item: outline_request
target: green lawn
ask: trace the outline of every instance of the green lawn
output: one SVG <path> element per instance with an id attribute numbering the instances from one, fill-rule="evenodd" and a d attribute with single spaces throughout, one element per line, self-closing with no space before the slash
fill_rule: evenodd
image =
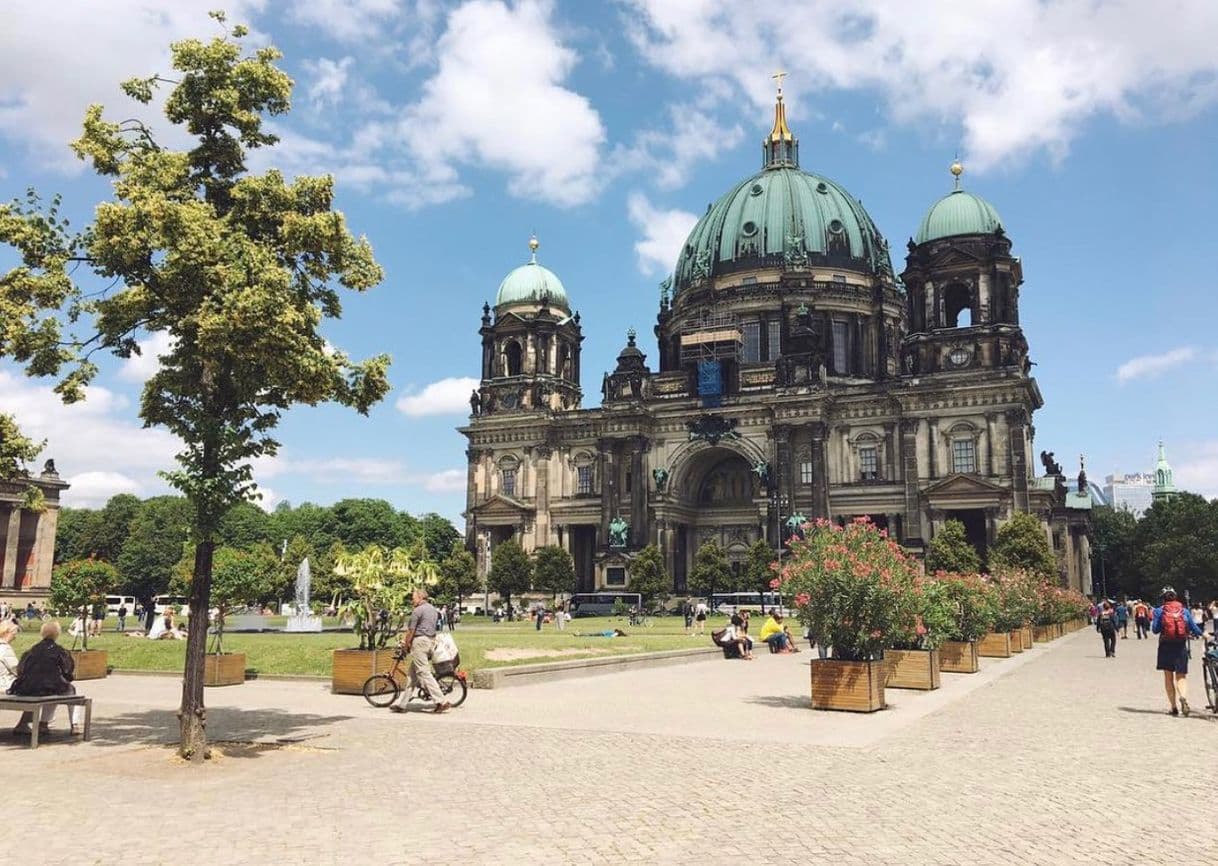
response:
<path id="1" fill-rule="evenodd" d="M 590 618 L 573 620 L 562 633 L 548 624 L 539 633 L 530 622 L 494 624 L 485 619 L 466 616 L 454 634 L 461 652 L 462 667 L 467 670 L 592 657 L 609 654 L 624 654 L 710 646 L 709 637 L 687 637 L 680 617 L 658 617 L 653 628 L 631 627 L 621 618 Z M 265 674 L 330 675 L 332 650 L 357 647 L 358 641 L 351 633 L 331 632 L 318 634 L 229 634 L 223 639 L 226 651 L 246 653 L 248 669 Z M 91 649 L 106 649 L 113 669 L 175 671 L 183 669 L 185 641 L 150 641 L 114 633 L 115 620 L 107 620 L 110 630 L 88 641 Z M 18 654 L 37 640 L 36 631 L 24 631 L 13 643 Z M 627 633 L 627 637 L 576 637 L 576 633 L 598 632 L 618 627 Z M 69 649 L 73 642 L 66 632 L 60 643 Z M 718 626 L 708 622 L 707 632 Z"/>

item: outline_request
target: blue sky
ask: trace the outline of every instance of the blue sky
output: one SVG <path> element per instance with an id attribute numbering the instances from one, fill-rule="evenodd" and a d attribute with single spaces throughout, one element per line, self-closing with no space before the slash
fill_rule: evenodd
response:
<path id="1" fill-rule="evenodd" d="M 1046 405 L 1035 417 L 1037 449 L 1052 449 L 1071 473 L 1085 452 L 1090 476 L 1150 469 L 1161 436 L 1182 486 L 1218 496 L 1216 284 L 1212 262 L 1218 130 L 1218 3 L 1180 0 L 1172 13 L 1146 3 L 1014 0 L 967 4 L 930 1 L 915 17 L 882 0 L 774 5 L 774 9 L 700 0 L 626 0 L 605 4 L 434 0 L 232 0 L 229 17 L 253 25 L 256 41 L 277 44 L 297 84 L 292 115 L 275 121 L 283 143 L 256 160 L 292 173 L 335 173 L 349 223 L 370 238 L 387 273 L 384 285 L 350 300 L 327 337 L 355 355 L 391 352 L 393 394 L 366 419 L 334 407 L 293 411 L 281 427 L 282 454 L 256 467 L 269 503 L 379 495 L 406 509 L 457 516 L 463 506 L 465 381 L 477 374 L 479 310 L 507 271 L 526 260 L 529 232 L 541 238 L 540 260 L 560 275 L 584 323 L 585 406 L 598 402 L 600 372 L 610 368 L 630 326 L 652 358 L 657 288 L 697 214 L 760 163 L 759 143 L 771 120 L 774 69 L 785 69 L 787 101 L 804 168 L 832 177 L 861 199 L 901 262 L 905 243 L 930 203 L 951 189 L 947 166 L 958 149 L 966 165 L 965 185 L 996 205 L 1025 265 L 1021 314 Z M 116 87 L 122 78 L 165 70 L 168 42 L 214 32 L 205 12 L 216 0 L 20 2 L 0 38 L 0 199 L 21 194 L 28 185 L 63 193 L 68 214 L 80 225 L 107 191 L 66 149 L 89 102 L 102 102 L 116 118 L 135 112 Z M 152 342 L 143 362 L 108 364 L 84 405 L 63 409 L 42 384 L 0 365 L 0 411 L 15 411 L 74 485 L 68 502 L 94 505 L 116 492 L 155 493 L 175 447 L 166 434 L 141 429 L 136 412 L 140 383 L 156 353 Z"/>

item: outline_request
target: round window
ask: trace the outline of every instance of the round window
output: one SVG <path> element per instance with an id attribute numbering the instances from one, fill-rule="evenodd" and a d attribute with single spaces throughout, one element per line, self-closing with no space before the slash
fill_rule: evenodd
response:
<path id="1" fill-rule="evenodd" d="M 830 222 L 828 227 L 831 232 L 836 233 L 840 233 L 844 231 L 844 225 L 840 220 L 835 219 Z"/>
<path id="2" fill-rule="evenodd" d="M 760 195 L 764 192 L 764 188 L 759 184 L 754 183 L 751 188 L 750 193 L 752 196 L 756 196 Z"/>
<path id="3" fill-rule="evenodd" d="M 952 365 L 959 367 L 967 365 L 971 358 L 971 353 L 965 348 L 958 347 L 952 350 L 949 356 L 949 359 Z"/>
<path id="4" fill-rule="evenodd" d="M 746 236 L 750 237 L 756 234 L 758 230 L 758 227 L 756 223 L 752 221 L 746 221 L 742 227 L 742 233 Z"/>
<path id="5" fill-rule="evenodd" d="M 817 184 L 816 189 L 818 193 L 824 194 L 828 194 L 828 185 L 822 181 Z"/>

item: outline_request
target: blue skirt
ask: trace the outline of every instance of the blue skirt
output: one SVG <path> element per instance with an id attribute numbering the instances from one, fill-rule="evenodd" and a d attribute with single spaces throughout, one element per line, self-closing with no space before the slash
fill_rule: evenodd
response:
<path id="1" fill-rule="evenodd" d="M 1166 671 L 1171 671 L 1181 674 L 1187 674 L 1190 655 L 1188 641 L 1166 640 L 1160 639 L 1158 647 L 1157 662 L 1156 669 Z"/>

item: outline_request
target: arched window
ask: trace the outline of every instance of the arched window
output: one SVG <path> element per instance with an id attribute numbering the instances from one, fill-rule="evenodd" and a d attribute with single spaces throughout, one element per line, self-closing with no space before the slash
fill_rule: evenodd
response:
<path id="1" fill-rule="evenodd" d="M 507 370 L 507 375 L 512 376 L 516 376 L 521 375 L 523 366 L 523 353 L 520 345 L 517 341 L 511 340 L 505 346 L 505 354 Z"/>
<path id="2" fill-rule="evenodd" d="M 569 363 L 569 349 L 566 343 L 560 341 L 558 346 L 557 367 L 556 372 L 565 379 L 571 379 L 571 371 Z"/>
<path id="3" fill-rule="evenodd" d="M 943 300 L 944 323 L 946 327 L 956 328 L 969 327 L 972 323 L 971 293 L 968 287 L 959 283 L 953 283 L 946 288 Z"/>

